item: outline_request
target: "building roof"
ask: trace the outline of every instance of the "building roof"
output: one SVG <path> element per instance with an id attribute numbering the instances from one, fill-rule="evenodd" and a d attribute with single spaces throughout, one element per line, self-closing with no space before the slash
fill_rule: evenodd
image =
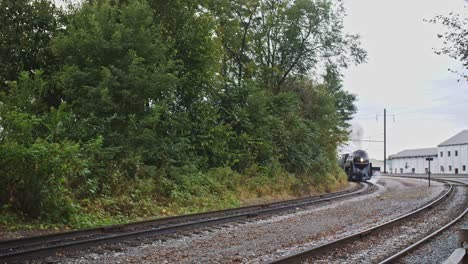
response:
<path id="1" fill-rule="evenodd" d="M 389 159 L 399 158 L 414 157 L 420 157 L 437 156 L 437 148 L 424 148 L 420 149 L 414 149 L 404 150 L 396 154 L 392 155 L 389 156 Z"/>
<path id="2" fill-rule="evenodd" d="M 454 136 L 443 142 L 438 145 L 440 146 L 459 145 L 464 144 L 468 144 L 468 130 L 463 130 Z"/>

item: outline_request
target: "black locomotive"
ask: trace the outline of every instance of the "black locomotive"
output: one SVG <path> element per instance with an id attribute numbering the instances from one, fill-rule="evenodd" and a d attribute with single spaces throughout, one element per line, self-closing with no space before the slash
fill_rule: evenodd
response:
<path id="1" fill-rule="evenodd" d="M 341 160 L 340 165 L 348 176 L 348 180 L 353 181 L 366 181 L 371 179 L 372 175 L 372 163 L 370 163 L 368 155 L 364 150 L 357 150 L 352 153 L 343 155 Z"/>

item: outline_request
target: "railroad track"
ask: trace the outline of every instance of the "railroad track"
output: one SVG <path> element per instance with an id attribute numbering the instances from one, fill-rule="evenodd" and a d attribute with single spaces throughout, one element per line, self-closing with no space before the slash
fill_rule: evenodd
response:
<path id="1" fill-rule="evenodd" d="M 160 236 L 174 233 L 181 231 L 191 230 L 202 227 L 207 227 L 226 223 L 239 221 L 291 211 L 312 205 L 328 202 L 333 200 L 372 192 L 376 188 L 374 184 L 368 183 L 362 183 L 354 188 L 347 190 L 324 195 L 302 198 L 291 200 L 224 210 L 174 217 L 170 217 L 133 223 L 81 230 L 18 239 L 12 240 L 0 241 L 0 263 L 11 263 L 20 262 L 34 258 L 35 259 L 42 258 L 60 252 L 90 248 L 97 245 L 116 243 L 140 238 Z"/>
<path id="2" fill-rule="evenodd" d="M 468 208 L 467 208 L 459 215 L 453 220 L 439 229 L 435 231 L 418 241 L 409 246 L 393 255 L 380 262 L 379 264 L 382 264 L 393 263 L 402 258 L 406 255 L 420 246 L 427 242 L 434 237 L 438 235 L 452 226 L 456 223 L 468 213 Z"/>
<path id="3" fill-rule="evenodd" d="M 335 249 L 339 246 L 343 246 L 362 239 L 363 238 L 375 233 L 380 232 L 412 218 L 432 208 L 443 201 L 447 197 L 451 195 L 454 190 L 453 184 L 449 182 L 444 182 L 448 185 L 448 189 L 441 194 L 437 199 L 414 211 L 389 221 L 367 229 L 328 243 L 310 248 L 297 253 L 293 254 L 271 261 L 270 263 L 300 263 L 314 257 L 318 256 Z M 391 262 L 394 260 L 389 260 L 389 262 L 384 262 L 387 263 Z M 401 253 L 401 256 L 406 253 Z M 441 181 L 440 179 L 435 181 Z"/>
<path id="4" fill-rule="evenodd" d="M 441 177 L 436 175 L 437 176 L 431 176 L 431 180 L 434 181 L 434 180 L 438 180 L 446 182 L 450 182 L 455 186 L 463 186 L 468 187 L 468 184 L 462 181 L 463 179 L 467 179 L 468 177 L 464 176 Z M 388 174 L 384 175 L 381 175 L 385 177 L 398 178 L 406 178 L 421 179 L 428 180 L 428 176 L 424 176 L 418 175 L 419 176 L 411 175 L 393 175 Z"/>
<path id="5" fill-rule="evenodd" d="M 468 184 L 464 182 L 452 179 L 444 179 L 438 178 L 436 179 L 441 180 L 446 182 L 450 182 L 452 185 L 457 186 L 461 186 L 468 187 Z"/>

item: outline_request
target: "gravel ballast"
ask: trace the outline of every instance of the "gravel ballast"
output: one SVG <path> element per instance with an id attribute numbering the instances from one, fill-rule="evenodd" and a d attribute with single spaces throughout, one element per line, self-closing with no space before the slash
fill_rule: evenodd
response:
<path id="1" fill-rule="evenodd" d="M 377 263 L 407 247 L 416 242 L 450 222 L 458 215 L 465 210 L 467 204 L 466 187 L 457 186 L 451 196 L 435 207 L 415 217 L 405 221 L 391 228 L 380 231 L 374 232 L 359 241 L 351 243 L 329 252 L 325 255 L 309 259 L 308 263 Z M 417 260 L 408 258 L 407 263 L 441 263 L 437 261 L 432 262 L 433 259 L 443 259 L 447 254 L 436 258 L 435 256 L 441 253 L 433 251 L 430 256 L 423 257 Z M 441 250 L 446 248 L 455 249 L 448 245 L 444 245 Z"/>
<path id="2" fill-rule="evenodd" d="M 378 182 L 379 190 L 368 195 L 311 207 L 294 213 L 248 222 L 237 223 L 195 232 L 163 239 L 146 240 L 136 247 L 126 244 L 120 244 L 105 248 L 100 247 L 86 252 L 81 252 L 79 256 L 64 258 L 48 258 L 52 261 L 59 261 L 63 263 L 150 263 L 237 262 L 247 262 L 256 263 L 270 260 L 316 245 L 371 227 L 412 211 L 436 198 L 446 188 L 440 183 L 433 183 L 432 187 L 428 189 L 426 181 L 414 179 L 399 179 L 382 177 Z"/>
<path id="3" fill-rule="evenodd" d="M 453 251 L 459 247 L 458 242 L 458 236 L 460 228 L 468 228 L 468 214 L 467 214 L 455 224 L 437 236 L 431 239 L 426 243 L 422 245 L 400 260 L 396 263 L 443 263 L 453 252 Z"/>

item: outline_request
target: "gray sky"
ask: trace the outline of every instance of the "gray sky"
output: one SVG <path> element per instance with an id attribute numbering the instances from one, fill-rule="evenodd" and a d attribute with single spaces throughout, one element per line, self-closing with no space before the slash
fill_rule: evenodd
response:
<path id="1" fill-rule="evenodd" d="M 423 19 L 430 19 L 439 14 L 447 14 L 453 11 L 467 13 L 466 2 L 459 0 L 345 0 L 348 15 L 345 20 L 346 31 L 361 34 L 364 48 L 368 51 L 369 63 L 346 70 L 344 84 L 345 88 L 358 96 L 358 112 L 352 122 L 356 130 L 362 129 L 362 139 L 383 140 L 383 108 L 387 108 L 387 156 L 404 149 L 413 148 L 433 147 L 463 129 L 468 129 L 468 83 L 462 80 L 458 82 L 459 76 L 448 71 L 448 67 L 461 69 L 461 63 L 447 57 L 434 54 L 433 49 L 441 47 L 442 41 L 435 36 L 445 30 L 442 26 L 428 23 Z M 350 148 L 360 147 L 368 151 L 372 158 L 383 159 L 383 143 L 363 143 Z"/>

